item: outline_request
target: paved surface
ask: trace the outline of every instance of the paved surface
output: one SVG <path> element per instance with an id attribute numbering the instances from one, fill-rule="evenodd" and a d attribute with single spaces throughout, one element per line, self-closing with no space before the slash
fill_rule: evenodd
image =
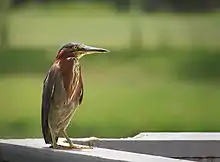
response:
<path id="1" fill-rule="evenodd" d="M 220 133 L 213 133 L 195 132 L 196 133 L 188 132 L 183 132 L 173 133 L 167 132 L 164 132 L 160 133 L 141 133 L 131 138 L 134 139 L 138 140 L 159 141 L 168 141 L 172 140 L 184 141 L 188 140 L 189 141 L 205 141 L 209 140 L 216 141 L 220 141 Z"/>
<path id="2" fill-rule="evenodd" d="M 11 162 L 22 161 L 24 162 L 29 161 L 33 162 L 38 161 L 53 161 L 57 162 L 58 161 L 67 162 L 71 161 L 82 162 L 88 161 L 93 162 L 108 162 L 117 161 L 138 162 L 176 162 L 181 161 L 186 162 L 188 161 L 161 157 L 159 156 L 155 156 L 135 153 L 109 149 L 99 148 L 96 147 L 92 149 L 78 150 L 53 150 L 47 147 L 49 145 L 45 145 L 43 139 L 11 139 L 9 140 L 0 140 L 0 154 L 4 162 Z"/>
<path id="3" fill-rule="evenodd" d="M 188 133 L 183 132 L 175 133 L 164 132 L 162 133 L 141 133 L 133 137 L 117 139 L 101 139 L 101 141 L 94 142 L 96 147 L 106 148 L 126 151 L 138 153 L 154 155 L 174 158 L 183 159 L 195 159 L 200 161 L 206 159 L 206 161 L 216 160 L 220 161 L 220 133 L 202 133 L 204 132 Z M 73 139 L 74 142 L 79 143 L 84 143 L 78 141 L 83 139 Z"/>
<path id="4" fill-rule="evenodd" d="M 196 161 L 208 162 L 211 161 L 220 162 L 220 133 L 204 133 L 200 132 L 194 133 L 183 133 L 185 132 L 175 133 L 164 132 L 162 133 L 141 133 L 133 137 L 124 138 L 116 139 L 105 139 L 103 138 L 98 141 L 94 141 L 95 149 L 88 151 L 62 151 L 68 154 L 68 156 L 74 154 L 74 158 L 81 156 L 86 156 L 83 158 L 94 157 L 91 159 L 96 160 L 101 159 L 129 161 L 130 160 L 141 162 L 140 160 L 144 161 L 158 161 L 174 160 L 168 158 L 185 159 Z M 48 145 L 45 145 L 42 139 L 14 139 L 10 140 L 0 140 L 0 143 L 5 143 L 23 146 L 27 146 L 29 148 L 36 148 L 39 150 Z M 71 139 L 76 143 L 81 144 L 88 144 L 85 138 L 79 138 L 75 139 Z M 45 148 L 43 152 L 52 150 Z M 61 138 L 60 140 L 62 141 L 66 140 Z M 81 157 L 78 159 L 82 159 Z"/>

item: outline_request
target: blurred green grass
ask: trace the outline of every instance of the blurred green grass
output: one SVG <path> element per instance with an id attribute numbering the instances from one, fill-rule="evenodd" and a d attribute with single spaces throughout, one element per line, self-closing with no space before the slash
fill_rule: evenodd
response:
<path id="1" fill-rule="evenodd" d="M 11 10 L 9 17 L 9 23 L 10 29 L 9 40 L 11 45 L 15 46 L 48 48 L 48 46 L 56 46 L 68 41 L 76 41 L 83 42 L 88 44 L 104 46 L 109 46 L 113 48 L 125 48 L 130 45 L 131 31 L 132 30 L 131 25 L 136 22 L 134 15 L 131 13 L 120 13 L 116 12 L 111 8 L 104 5 L 99 6 L 88 4 L 81 5 L 71 4 L 59 5 L 44 6 L 34 5 L 26 6 L 17 10 Z M 186 48 L 190 48 L 196 46 L 203 46 L 213 48 L 218 48 L 220 44 L 220 34 L 219 30 L 220 24 L 219 18 L 220 16 L 218 13 L 208 14 L 172 14 L 168 13 L 152 14 L 141 13 L 138 17 L 139 23 L 139 27 L 142 33 L 143 45 L 148 48 L 153 48 L 165 44 L 171 46 Z"/>
<path id="2" fill-rule="evenodd" d="M 145 51 L 140 52 L 140 56 L 128 58 L 124 61 L 122 55 L 130 52 L 121 52 L 105 55 L 98 55 L 88 56 L 82 59 L 83 73 L 85 88 L 85 94 L 83 103 L 75 115 L 68 130 L 70 136 L 74 137 L 85 136 L 114 137 L 131 136 L 136 134 L 141 131 L 220 131 L 220 123 L 218 115 L 220 112 L 218 106 L 220 94 L 218 82 L 207 81 L 197 80 L 178 79 L 174 74 L 174 68 L 178 69 L 177 62 L 184 59 L 177 57 L 174 50 L 149 51 L 149 56 L 144 55 Z M 1 115 L 0 122 L 1 130 L 0 135 L 4 137 L 41 137 L 40 122 L 40 110 L 42 83 L 45 74 L 50 65 L 48 64 L 43 73 L 14 73 L 0 76 L 0 87 L 1 91 L 0 96 L 0 107 Z M 33 66 L 45 67 L 45 65 L 40 64 L 41 60 L 37 59 Z M 31 69 L 31 61 L 26 67 Z M 183 55 L 187 55 L 187 53 L 182 51 Z M 173 53 L 175 54 L 165 55 L 167 53 Z M 211 51 L 207 51 L 208 56 Z M 188 55 L 192 55 L 195 51 Z"/>
<path id="3" fill-rule="evenodd" d="M 59 46 L 63 43 L 70 41 L 77 41 L 92 45 L 103 47 L 112 50 L 108 55 L 94 55 L 82 59 L 83 72 L 85 88 L 85 95 L 83 103 L 75 115 L 68 130 L 71 137 L 88 136 L 111 137 L 131 136 L 143 131 L 220 131 L 219 110 L 218 106 L 220 94 L 219 88 L 220 72 L 219 56 L 220 50 L 219 14 L 171 14 L 167 13 L 157 14 L 144 14 L 140 16 L 144 50 L 129 48 L 131 26 L 133 22 L 132 15 L 115 12 L 112 8 L 96 6 L 79 6 L 70 4 L 66 6 L 59 6 L 55 5 L 45 7 L 34 5 L 10 11 L 9 20 L 9 38 L 10 49 L 0 50 L 0 129 L 0 136 L 5 138 L 20 137 L 41 137 L 40 120 L 40 111 L 42 82 Z"/>

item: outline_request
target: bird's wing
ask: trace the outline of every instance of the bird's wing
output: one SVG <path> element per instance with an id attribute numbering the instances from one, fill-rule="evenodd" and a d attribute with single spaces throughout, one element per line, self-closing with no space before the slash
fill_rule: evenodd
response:
<path id="1" fill-rule="evenodd" d="M 56 66 L 52 66 L 52 67 L 49 71 L 46 77 L 45 78 L 43 86 L 42 101 L 42 106 L 41 104 L 42 109 L 41 112 L 41 116 L 42 132 L 46 143 L 51 143 L 51 136 L 49 130 L 48 121 L 48 117 L 50 109 L 51 100 L 54 92 L 55 85 L 55 81 L 58 75 L 59 71 Z"/>
<path id="2" fill-rule="evenodd" d="M 80 74 L 80 79 L 81 89 L 79 101 L 79 105 L 82 103 L 84 90 L 83 86 L 83 82 L 82 77 Z"/>

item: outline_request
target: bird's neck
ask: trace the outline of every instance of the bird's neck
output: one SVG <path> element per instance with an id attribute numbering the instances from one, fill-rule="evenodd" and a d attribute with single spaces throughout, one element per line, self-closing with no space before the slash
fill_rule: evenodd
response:
<path id="1" fill-rule="evenodd" d="M 58 62 L 63 79 L 64 86 L 67 92 L 71 90 L 73 90 L 74 87 L 72 87 L 74 83 L 79 81 L 79 79 L 81 76 L 81 68 L 79 63 L 79 59 L 74 57 L 70 57 L 72 58 L 61 59 L 63 60 L 58 60 Z"/>

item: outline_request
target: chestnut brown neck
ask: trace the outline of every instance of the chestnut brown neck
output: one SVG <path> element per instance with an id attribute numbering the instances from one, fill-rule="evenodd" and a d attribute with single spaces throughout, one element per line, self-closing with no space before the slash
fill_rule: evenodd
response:
<path id="1" fill-rule="evenodd" d="M 63 58 L 57 60 L 59 63 L 60 71 L 63 78 L 64 87 L 69 97 L 73 91 L 75 87 L 73 87 L 75 82 L 81 78 L 81 69 L 78 58 L 73 57 L 63 59 Z M 77 86 L 77 85 L 78 84 L 74 85 Z"/>

